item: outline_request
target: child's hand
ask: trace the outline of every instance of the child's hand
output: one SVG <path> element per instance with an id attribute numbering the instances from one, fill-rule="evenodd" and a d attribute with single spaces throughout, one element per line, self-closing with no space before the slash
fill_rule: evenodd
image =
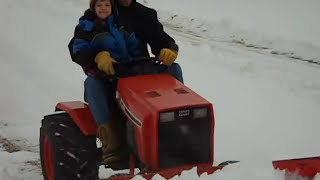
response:
<path id="1" fill-rule="evenodd" d="M 160 52 L 159 56 L 158 57 L 159 60 L 163 62 L 163 64 L 168 65 L 166 66 L 171 66 L 173 62 L 174 62 L 177 57 L 177 52 L 173 50 L 167 48 L 163 48 Z"/>
<path id="2" fill-rule="evenodd" d="M 116 61 L 111 57 L 109 52 L 107 51 L 103 51 L 99 53 L 98 53 L 95 58 L 95 62 L 97 65 L 99 70 L 103 71 L 104 72 L 109 75 L 114 75 L 115 73 L 115 71 L 113 65 Z"/>

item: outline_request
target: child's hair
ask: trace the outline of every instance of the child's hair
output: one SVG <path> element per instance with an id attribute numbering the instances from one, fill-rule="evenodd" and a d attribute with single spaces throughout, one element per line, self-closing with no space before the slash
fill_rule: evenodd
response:
<path id="1" fill-rule="evenodd" d="M 94 12 L 95 12 L 95 8 L 94 10 L 95 4 L 96 4 L 98 0 L 90 0 L 90 9 Z M 115 10 L 114 12 L 115 9 L 115 5 L 114 0 L 108 0 L 106 1 L 110 1 L 112 7 L 112 11 L 114 14 Z"/>

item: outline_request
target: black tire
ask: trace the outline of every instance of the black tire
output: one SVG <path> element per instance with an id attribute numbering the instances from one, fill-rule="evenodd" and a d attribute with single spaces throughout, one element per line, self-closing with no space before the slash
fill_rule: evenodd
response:
<path id="1" fill-rule="evenodd" d="M 99 167 L 98 163 L 99 151 L 96 146 L 96 136 L 85 136 L 73 121 L 68 114 L 64 113 L 45 116 L 42 121 L 42 125 L 40 129 L 40 156 L 43 175 L 45 180 L 97 180 Z"/>

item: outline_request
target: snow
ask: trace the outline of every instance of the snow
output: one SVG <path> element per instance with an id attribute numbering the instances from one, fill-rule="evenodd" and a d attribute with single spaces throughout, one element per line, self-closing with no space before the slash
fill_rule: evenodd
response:
<path id="1" fill-rule="evenodd" d="M 0 156 L 1 161 L 0 172 L 0 179 L 3 180 L 14 180 L 23 179 L 27 180 L 30 179 L 34 180 L 38 180 L 42 179 L 41 174 L 41 170 L 40 172 L 39 166 L 34 165 L 30 165 L 38 161 L 38 154 L 29 152 L 22 151 L 14 153 L 10 153 L 1 151 Z"/>
<path id="2" fill-rule="evenodd" d="M 316 0 L 311 0 L 307 2 L 303 2 L 299 0 L 284 0 L 280 1 L 274 0 L 265 1 L 261 0 L 244 0 L 240 1 L 232 0 L 225 1 L 221 0 L 215 0 L 189 1 L 186 4 L 184 0 L 167 1 L 162 1 L 150 0 L 148 4 L 153 7 L 158 7 L 159 13 L 165 24 L 174 27 L 183 28 L 185 33 L 196 33 L 207 39 L 217 41 L 226 41 L 231 42 L 235 41 L 248 46 L 257 46 L 260 48 L 267 48 L 270 52 L 274 51 L 287 54 L 287 55 L 320 62 L 320 37 L 318 33 L 320 29 L 320 24 L 313 20 L 320 13 L 316 10 L 320 6 L 320 2 Z M 171 5 L 165 6 L 162 4 L 169 4 Z"/>
<path id="3" fill-rule="evenodd" d="M 318 142 L 320 122 L 320 65 L 305 62 L 306 61 L 320 62 L 320 38 L 318 34 L 320 27 L 316 17 L 320 17 L 320 2 L 316 0 L 303 1 L 295 0 L 230 0 L 226 1 L 216 0 L 189 1 L 183 0 L 140 0 L 146 5 L 157 9 L 160 20 L 166 25 L 166 31 L 175 38 L 180 48 L 179 56 L 177 60 L 183 68 L 186 85 L 213 103 L 216 121 L 215 142 L 215 159 L 217 163 L 228 160 L 241 160 L 239 164 L 232 165 L 212 175 L 204 175 L 199 178 L 195 176 L 195 169 L 184 172 L 181 176 L 172 179 L 211 179 L 224 180 L 228 179 L 277 180 L 284 180 L 284 172 L 272 170 L 271 160 L 315 156 L 319 156 L 320 146 Z M 83 81 L 85 77 L 80 67 L 71 61 L 68 53 L 67 46 L 79 17 L 88 6 L 87 0 L 41 0 L 22 0 L 18 1 L 2 0 L 0 4 L 0 52 L 1 56 L 0 77 L 1 84 L 0 107 L 0 139 L 5 138 L 17 146 L 20 151 L 11 153 L 7 152 L 0 140 L 0 179 L 12 180 L 19 179 L 42 179 L 41 170 L 39 166 L 39 156 L 38 143 L 40 122 L 44 115 L 53 113 L 56 103 L 62 101 L 83 100 Z M 109 173 L 101 169 L 101 176 L 106 178 Z M 163 179 L 158 176 L 152 179 Z M 135 180 L 142 179 L 136 176 Z M 319 174 L 315 179 L 320 179 Z"/>

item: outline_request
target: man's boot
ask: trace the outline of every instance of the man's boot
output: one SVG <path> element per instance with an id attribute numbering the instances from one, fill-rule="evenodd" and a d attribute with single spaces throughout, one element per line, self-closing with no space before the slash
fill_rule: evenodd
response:
<path id="1" fill-rule="evenodd" d="M 117 135 L 114 127 L 112 127 L 112 123 L 110 122 L 99 126 L 98 129 L 98 138 L 101 140 L 102 144 L 102 164 L 106 165 L 110 165 L 117 162 L 121 161 L 121 155 L 119 154 L 120 146 L 120 140 Z"/>

